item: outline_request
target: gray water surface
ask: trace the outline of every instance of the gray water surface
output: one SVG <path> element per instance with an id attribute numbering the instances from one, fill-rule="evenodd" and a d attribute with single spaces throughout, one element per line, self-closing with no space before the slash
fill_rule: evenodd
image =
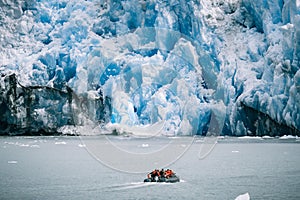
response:
<path id="1" fill-rule="evenodd" d="M 184 155 L 170 166 L 181 178 L 181 182 L 173 184 L 159 183 L 143 183 L 146 174 L 141 173 L 135 174 L 120 172 L 105 166 L 91 155 L 78 137 L 0 137 L 0 199 L 107 199 L 223 199 L 234 199 L 241 194 L 248 192 L 251 199 L 300 199 L 300 142 L 297 138 L 288 140 L 270 139 L 251 139 L 227 138 L 219 139 L 217 144 L 213 150 L 205 159 L 199 160 L 197 156 L 202 140 L 197 138 Z M 134 140 L 129 138 L 122 140 L 121 144 L 134 149 L 139 148 L 144 149 L 153 147 L 152 143 L 145 139 Z M 129 161 L 125 165 L 135 164 Z"/>

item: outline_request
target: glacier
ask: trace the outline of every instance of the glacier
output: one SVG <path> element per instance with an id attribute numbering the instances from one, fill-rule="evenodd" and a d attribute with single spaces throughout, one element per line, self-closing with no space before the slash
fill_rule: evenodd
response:
<path id="1" fill-rule="evenodd" d="M 245 136 L 265 136 L 300 135 L 300 0 L 266 0 L 262 1 L 240 0 L 148 0 L 41 0 L 29 1 L 0 0 L 0 74 L 0 134 L 5 135 L 32 134 L 56 134 L 70 126 L 92 125 L 104 128 L 111 127 L 141 127 L 164 122 L 163 135 L 206 135 L 212 123 L 213 111 L 217 118 L 224 115 L 224 123 L 220 129 L 222 135 Z"/>

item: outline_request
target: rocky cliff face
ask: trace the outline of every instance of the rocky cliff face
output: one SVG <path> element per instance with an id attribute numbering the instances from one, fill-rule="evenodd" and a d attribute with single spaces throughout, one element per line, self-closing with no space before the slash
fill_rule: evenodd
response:
<path id="1" fill-rule="evenodd" d="M 64 87 L 63 89 L 59 89 L 43 86 L 22 86 L 18 81 L 15 74 L 11 74 L 6 76 L 2 75 L 1 79 L 4 87 L 1 87 L 0 94 L 0 135 L 47 135 L 60 134 L 60 128 L 67 125 L 81 125 L 83 120 L 92 119 L 100 123 L 104 123 L 110 113 L 110 103 L 108 98 L 102 98 L 102 96 L 93 99 L 82 96 L 78 96 L 68 87 Z M 87 113 L 87 116 L 80 116 L 81 113 Z M 86 105 L 93 105 L 93 109 Z M 90 110 L 90 112 L 83 112 L 83 110 Z"/>

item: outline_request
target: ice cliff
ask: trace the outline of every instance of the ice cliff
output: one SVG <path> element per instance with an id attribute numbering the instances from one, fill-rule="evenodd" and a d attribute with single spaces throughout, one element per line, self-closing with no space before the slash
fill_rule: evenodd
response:
<path id="1" fill-rule="evenodd" d="M 0 0 L 0 74 L 0 134 L 53 134 L 67 125 L 99 124 L 103 127 L 114 124 L 121 126 L 137 126 L 153 124 L 164 120 L 163 133 L 169 135 L 205 135 L 211 122 L 212 109 L 218 110 L 225 118 L 222 135 L 269 135 L 300 134 L 300 0 L 265 0 L 261 1 L 241 0 L 121 0 L 34 0 L 15 1 L 11 0 Z"/>

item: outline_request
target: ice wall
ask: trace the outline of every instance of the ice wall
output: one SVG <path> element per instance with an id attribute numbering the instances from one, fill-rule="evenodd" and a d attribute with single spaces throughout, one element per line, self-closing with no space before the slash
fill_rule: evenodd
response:
<path id="1" fill-rule="evenodd" d="M 286 125 L 292 128 L 285 131 L 288 133 L 298 133 L 300 120 L 299 109 L 299 86 L 297 86 L 300 63 L 299 62 L 299 29 L 300 5 L 299 1 L 276 1 L 270 0 L 261 2 L 245 0 L 241 2 L 245 9 L 244 21 L 253 22 L 249 25 L 262 34 L 257 33 L 251 34 L 252 39 L 248 41 L 246 56 L 248 57 L 247 67 L 252 69 L 248 72 L 244 69 L 238 69 L 249 75 L 254 72 L 256 76 L 251 83 L 242 83 L 244 89 L 242 93 L 239 97 L 237 103 L 241 102 L 245 105 L 266 115 L 269 119 L 265 121 L 258 117 L 257 124 L 262 123 L 261 127 L 266 127 L 266 131 L 262 130 L 258 131 L 258 124 L 255 129 L 250 130 L 251 122 L 249 123 L 244 121 L 245 128 L 244 132 L 237 128 L 238 132 L 252 134 L 252 132 L 260 135 L 268 132 L 275 135 L 277 131 L 270 130 L 275 126 L 270 121 L 276 121 L 282 126 Z M 238 120 L 239 117 L 234 116 L 235 119 L 233 124 L 240 124 L 242 120 Z M 236 113 L 242 112 L 242 115 L 245 114 L 239 107 L 235 106 Z M 256 113 L 248 114 L 250 119 Z"/>
<path id="2" fill-rule="evenodd" d="M 166 1 L 154 0 L 147 1 L 139 0 L 122 1 L 118 0 L 113 1 L 105 0 L 20 1 L 0 0 L 0 49 L 1 61 L 0 65 L 2 94 L 6 94 L 9 89 L 5 85 L 5 76 L 15 74 L 18 81 L 25 87 L 34 86 L 52 88 L 67 95 L 69 87 L 73 93 L 71 106 L 68 112 L 68 100 L 62 97 L 58 111 L 64 110 L 63 116 L 54 112 L 48 107 L 55 99 L 54 93 L 39 101 L 38 107 L 32 107 L 32 113 L 45 113 L 39 115 L 39 122 L 30 128 L 37 130 L 39 126 L 51 131 L 68 124 L 83 124 L 89 121 L 130 126 L 138 126 L 151 124 L 165 120 L 164 134 L 175 135 L 206 134 L 210 121 L 211 111 L 222 102 L 227 106 L 222 111 L 227 115 L 222 134 L 237 135 L 265 135 L 299 134 L 300 126 L 300 106 L 299 98 L 300 76 L 299 68 L 300 48 L 300 16 L 299 1 L 267 0 L 263 1 L 237 0 L 217 0 L 213 1 L 195 0 Z M 17 115 L 11 116 L 2 114 L 3 121 L 9 121 L 13 118 L 18 119 Z M 20 115 L 26 116 L 26 109 L 19 103 Z M 12 103 L 3 95 L 2 105 Z M 11 112 L 12 107 L 2 107 L 5 113 Z M 56 121 L 50 129 L 46 128 L 50 121 Z M 23 122 L 12 120 L 11 124 Z M 285 132 L 279 127 L 287 127 Z"/>

